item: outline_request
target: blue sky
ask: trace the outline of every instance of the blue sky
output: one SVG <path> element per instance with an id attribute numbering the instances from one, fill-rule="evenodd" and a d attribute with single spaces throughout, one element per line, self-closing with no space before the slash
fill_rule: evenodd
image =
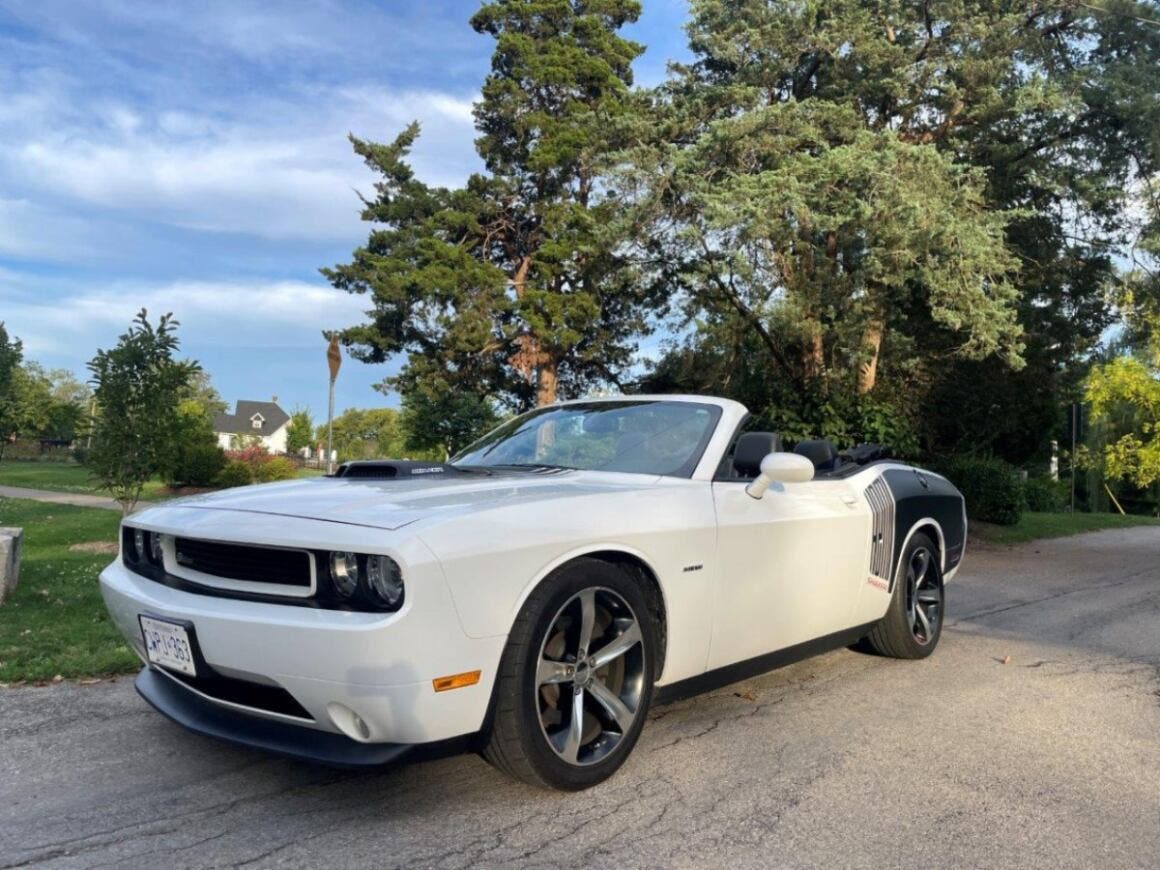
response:
<path id="1" fill-rule="evenodd" d="M 184 354 L 199 359 L 226 400 L 277 396 L 285 408 L 309 407 L 319 419 L 326 411 L 326 372 L 321 331 L 362 321 L 366 300 L 333 290 L 318 274 L 318 267 L 344 261 L 370 229 L 358 220 L 357 190 L 369 190 L 374 179 L 350 150 L 345 134 L 386 141 L 414 118 L 424 131 L 412 157 L 419 176 L 432 183 L 457 184 L 476 168 L 470 110 L 488 66 L 492 43 L 466 24 L 477 3 L 470 0 L 271 2 L 116 2 L 112 0 L 0 0 L 0 275 L 0 320 L 25 343 L 26 357 L 85 376 L 85 364 L 99 347 L 110 347 L 140 307 L 178 316 Z M 661 80 L 667 60 L 684 56 L 685 0 L 644 0 L 645 16 L 626 33 L 650 47 L 635 69 L 639 84 Z M 372 388 L 388 370 L 347 359 L 339 379 L 338 409 L 397 403 Z"/>

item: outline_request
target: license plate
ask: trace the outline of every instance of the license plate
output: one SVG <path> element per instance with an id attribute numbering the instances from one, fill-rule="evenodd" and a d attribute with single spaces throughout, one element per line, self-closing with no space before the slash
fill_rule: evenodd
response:
<path id="1" fill-rule="evenodd" d="M 149 662 L 192 676 L 197 676 L 188 630 L 180 624 L 141 615 L 139 617 L 146 652 Z"/>

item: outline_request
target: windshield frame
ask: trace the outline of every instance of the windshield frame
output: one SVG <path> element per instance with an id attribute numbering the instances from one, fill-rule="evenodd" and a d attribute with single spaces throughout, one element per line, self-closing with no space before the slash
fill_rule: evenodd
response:
<path id="1" fill-rule="evenodd" d="M 653 477 L 670 477 L 690 480 L 700 464 L 721 423 L 724 408 L 714 403 L 692 401 L 683 399 L 641 398 L 626 397 L 622 399 L 601 399 L 585 400 L 556 404 L 533 409 L 504 422 L 456 453 L 448 462 L 454 466 L 460 464 L 462 458 L 479 449 L 492 439 L 501 430 L 510 428 L 514 432 L 529 419 L 549 413 L 572 409 L 584 411 L 613 406 L 673 405 L 706 410 L 709 414 L 709 423 L 684 462 L 676 469 L 665 472 L 624 471 L 619 469 L 585 468 L 546 464 L 529 464 L 527 468 L 556 468 L 604 473 L 643 475 Z M 466 463 L 462 468 L 484 468 L 499 469 L 520 467 L 498 463 L 492 465 Z"/>

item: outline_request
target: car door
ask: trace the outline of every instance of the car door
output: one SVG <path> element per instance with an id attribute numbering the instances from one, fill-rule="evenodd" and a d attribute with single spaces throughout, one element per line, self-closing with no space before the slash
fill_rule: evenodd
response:
<path id="1" fill-rule="evenodd" d="M 851 627 L 858 595 L 864 581 L 870 531 L 870 511 L 849 485 L 840 480 L 814 480 L 806 483 L 773 484 L 760 500 L 747 495 L 744 481 L 715 481 L 713 490 L 717 521 L 717 582 L 709 668 L 720 667 L 831 634 Z"/>

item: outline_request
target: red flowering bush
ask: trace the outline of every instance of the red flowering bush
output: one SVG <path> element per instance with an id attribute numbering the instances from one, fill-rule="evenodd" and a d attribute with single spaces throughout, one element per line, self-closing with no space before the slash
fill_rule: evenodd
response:
<path id="1" fill-rule="evenodd" d="M 227 451 L 226 456 L 231 461 L 243 462 L 255 470 L 260 465 L 274 458 L 269 452 L 266 447 L 260 444 L 255 444 L 240 448 Z"/>

